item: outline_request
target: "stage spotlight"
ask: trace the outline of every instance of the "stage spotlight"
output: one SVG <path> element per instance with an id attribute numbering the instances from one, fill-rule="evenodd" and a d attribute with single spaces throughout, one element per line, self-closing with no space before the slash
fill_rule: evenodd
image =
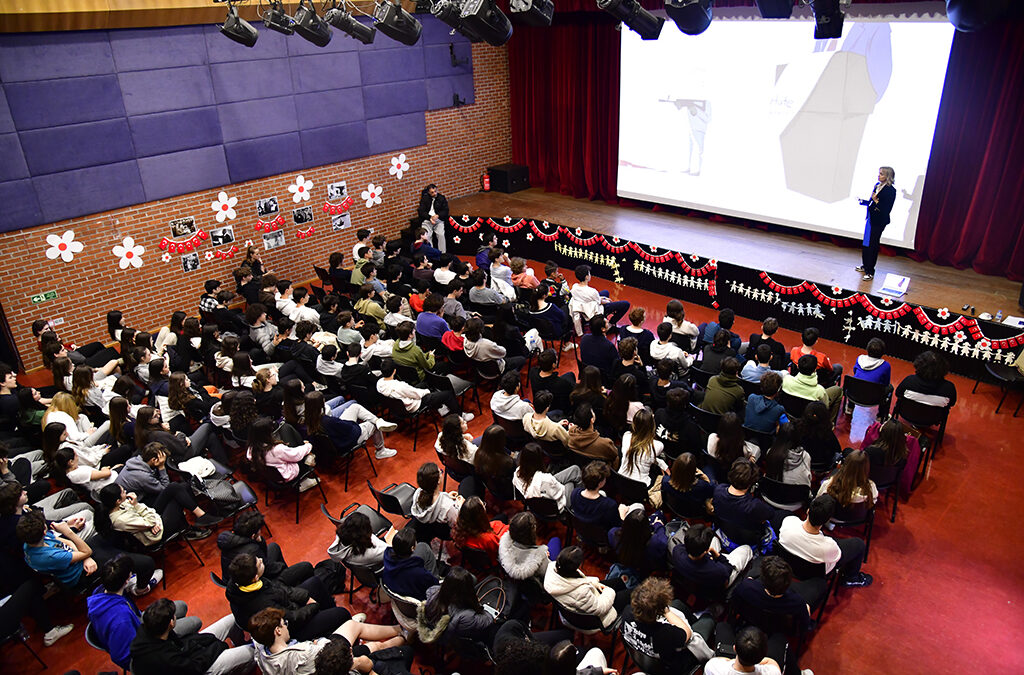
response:
<path id="1" fill-rule="evenodd" d="M 677 26 L 681 32 L 690 35 L 698 35 L 704 32 L 709 26 L 712 20 L 712 0 L 669 0 L 665 5 L 665 11 Z"/>
<path id="2" fill-rule="evenodd" d="M 238 43 L 251 48 L 256 44 L 258 37 L 258 31 L 250 24 L 238 16 L 237 10 L 234 6 L 229 4 L 227 16 L 224 23 L 220 28 L 220 32 L 230 39 Z"/>
<path id="3" fill-rule="evenodd" d="M 840 0 L 813 0 L 812 3 L 815 21 L 814 39 L 837 39 L 842 37 L 844 16 Z"/>
<path id="4" fill-rule="evenodd" d="M 286 35 L 290 35 L 294 34 L 294 20 L 285 13 L 282 2 L 276 0 L 270 3 L 270 7 L 264 12 L 262 16 L 265 27 L 269 29 Z"/>
<path id="5" fill-rule="evenodd" d="M 419 40 L 422 29 L 421 23 L 399 5 L 388 0 L 384 0 L 376 5 L 374 12 L 374 17 L 377 22 L 378 29 L 388 37 L 409 46 L 413 45 Z"/>
<path id="6" fill-rule="evenodd" d="M 481 42 L 482 38 L 463 23 L 461 18 L 462 10 L 458 0 L 441 0 L 433 4 L 430 11 L 437 18 L 464 36 L 472 42 Z"/>
<path id="7" fill-rule="evenodd" d="M 368 25 L 360 22 L 354 18 L 350 12 L 342 10 L 337 7 L 334 7 L 325 13 L 324 19 L 331 25 L 364 44 L 371 44 L 374 40 L 376 32 L 376 28 L 372 25 Z"/>
<path id="8" fill-rule="evenodd" d="M 294 30 L 302 37 L 319 47 L 325 47 L 331 40 L 333 33 L 327 23 L 317 15 L 310 0 L 301 0 L 294 17 Z"/>
<path id="9" fill-rule="evenodd" d="M 484 41 L 493 46 L 502 46 L 509 40 L 513 32 L 512 25 L 508 18 L 498 9 L 493 0 L 468 0 L 463 4 L 462 13 L 463 24 L 481 36 Z"/>
<path id="10" fill-rule="evenodd" d="M 519 23 L 536 26 L 551 26 L 552 20 L 555 8 L 552 0 L 511 0 L 510 4 L 511 18 Z"/>
<path id="11" fill-rule="evenodd" d="M 788 19 L 792 16 L 793 6 L 793 0 L 756 0 L 756 4 L 763 19 Z"/>
<path id="12" fill-rule="evenodd" d="M 987 0 L 983 2 L 976 0 L 946 0 L 947 16 L 951 22 L 958 31 L 967 32 L 980 30 L 996 20 L 1002 19 L 1009 15 L 1013 3 L 1009 0 Z"/>
<path id="13" fill-rule="evenodd" d="M 638 34 L 644 40 L 656 40 L 660 35 L 665 19 L 661 17 L 656 17 L 641 6 L 637 0 L 596 0 L 599 8 L 611 14 L 629 28 Z"/>

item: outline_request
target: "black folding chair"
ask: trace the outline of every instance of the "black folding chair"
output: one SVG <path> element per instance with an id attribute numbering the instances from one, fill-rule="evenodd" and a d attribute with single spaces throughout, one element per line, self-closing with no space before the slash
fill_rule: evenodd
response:
<path id="1" fill-rule="evenodd" d="M 934 442 L 929 443 L 923 458 L 923 474 L 927 474 L 929 465 L 942 442 L 949 413 L 949 408 L 929 405 L 905 398 L 901 398 L 896 401 L 894 412 L 894 416 L 902 420 L 923 434 L 929 430 L 937 429 Z"/>
<path id="2" fill-rule="evenodd" d="M 1024 377 L 1016 367 L 999 364 L 985 363 L 986 372 L 1001 389 L 1002 394 L 996 409 L 996 415 L 1000 412 L 1002 406 L 1011 390 L 1024 391 Z M 1024 403 L 1024 393 L 1014 410 L 1013 417 L 1016 417 Z M 972 393 L 976 393 L 977 387 L 981 380 L 980 376 L 975 382 Z"/>
<path id="3" fill-rule="evenodd" d="M 899 501 L 901 477 L 906 464 L 906 459 L 894 466 L 880 466 L 873 463 L 870 467 L 869 478 L 874 482 L 880 494 L 884 494 L 884 499 L 892 498 L 893 506 L 890 521 L 894 524 Z"/>
<path id="4" fill-rule="evenodd" d="M 374 476 L 378 475 L 374 466 L 373 459 L 368 450 L 366 442 L 358 443 L 345 450 L 339 450 L 330 437 L 325 434 L 313 434 L 308 437 L 313 447 L 314 454 L 324 459 L 343 462 L 345 476 L 344 489 L 347 493 L 350 467 L 354 457 L 360 450 L 364 451 Z"/>
<path id="5" fill-rule="evenodd" d="M 793 573 L 793 578 L 800 580 L 806 580 L 818 578 L 824 579 L 827 585 L 825 595 L 822 599 L 815 620 L 820 622 L 830 594 L 836 591 L 838 584 L 838 568 L 833 568 L 832 572 L 826 572 L 826 567 L 824 563 L 813 563 L 788 550 L 777 541 L 773 552 L 789 563 Z"/>
<path id="6" fill-rule="evenodd" d="M 701 429 L 708 433 L 715 433 L 722 415 L 704 410 L 695 404 L 691 402 L 689 411 L 694 420 Z"/>
<path id="7" fill-rule="evenodd" d="M 412 518 L 411 507 L 416 487 L 408 483 L 392 483 L 382 490 L 377 490 L 368 478 L 367 484 L 378 505 L 378 512 L 383 511 L 406 518 Z"/>
<path id="8" fill-rule="evenodd" d="M 608 530 L 604 525 L 584 520 L 578 517 L 572 510 L 571 505 L 567 505 L 567 511 L 570 515 L 571 523 L 577 538 L 584 546 L 595 549 L 599 554 L 603 555 L 607 554 L 610 549 L 608 538 Z"/>
<path id="9" fill-rule="evenodd" d="M 431 372 L 427 370 L 424 382 L 427 388 L 433 391 L 451 391 L 465 411 L 465 406 L 462 401 L 466 394 L 471 393 L 475 399 L 479 411 L 482 411 L 481 404 L 477 387 L 474 387 L 472 382 L 468 381 L 456 388 L 449 377 Z"/>
<path id="10" fill-rule="evenodd" d="M 810 486 L 789 484 L 764 476 L 758 481 L 757 493 L 765 502 L 777 508 L 793 512 L 799 511 L 807 507 L 810 502 L 811 496 Z"/>
<path id="11" fill-rule="evenodd" d="M 460 482 L 467 477 L 475 473 L 474 465 L 464 460 L 450 456 L 440 451 L 435 449 L 438 459 L 444 467 L 444 477 L 442 489 L 447 492 L 447 481 L 450 474 L 455 482 Z"/>
<path id="12" fill-rule="evenodd" d="M 863 536 L 865 543 L 864 561 L 867 560 L 869 552 L 874 520 L 875 503 L 870 500 L 853 504 L 846 507 L 838 506 L 834 515 L 830 521 L 838 528 L 864 527 Z"/>
<path id="13" fill-rule="evenodd" d="M 843 392 L 844 402 L 843 409 L 850 404 L 863 407 L 878 407 L 880 417 L 887 417 L 890 404 L 891 391 L 883 384 L 854 377 L 846 374 L 843 379 Z"/>
<path id="14" fill-rule="evenodd" d="M 790 419 L 800 419 L 803 415 L 805 408 L 812 400 L 792 395 L 780 389 L 779 396 L 779 401 L 783 406 Z"/>

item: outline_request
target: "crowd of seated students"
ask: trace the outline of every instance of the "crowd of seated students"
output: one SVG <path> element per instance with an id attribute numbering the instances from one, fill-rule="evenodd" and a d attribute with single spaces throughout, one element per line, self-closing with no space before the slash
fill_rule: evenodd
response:
<path id="1" fill-rule="evenodd" d="M 809 625 L 810 611 L 824 600 L 817 578 L 792 581 L 793 572 L 774 548 L 838 571 L 844 586 L 867 586 L 863 540 L 826 534 L 835 512 L 878 499 L 871 463 L 894 466 L 907 458 L 903 427 L 890 419 L 869 448 L 843 454 L 832 428 L 840 408 L 842 366 L 815 349 L 819 333 L 810 327 L 787 355 L 770 317 L 747 343 L 731 330 L 736 316 L 725 308 L 714 322 L 698 326 L 686 320 L 682 302 L 671 300 L 656 331 L 645 328 L 646 312 L 591 288 L 589 266 L 577 266 L 571 289 L 554 263 L 546 263 L 542 280 L 492 239 L 477 254 L 477 268 L 432 248 L 420 227 L 408 246 L 360 231 L 350 271 L 334 253 L 323 298 L 267 271 L 253 247 L 234 276 L 237 294 L 208 281 L 194 317 L 177 310 L 156 336 L 127 326 L 121 310 L 107 314 L 109 334 L 119 347 L 65 345 L 45 323 L 32 327 L 55 384 L 40 391 L 18 386 L 11 368 L 0 366 L 0 452 L 4 585 L 12 599 L 3 615 L 32 613 L 50 645 L 71 630 L 48 621 L 35 570 L 69 593 L 89 593 L 89 614 L 114 661 L 138 672 L 232 672 L 257 663 L 264 672 L 334 672 L 341 665 L 405 673 L 412 653 L 389 653 L 404 643 L 407 628 L 363 625 L 333 599 L 331 576 L 315 574 L 309 562 L 286 563 L 281 549 L 262 538 L 263 515 L 247 510 L 217 539 L 230 614 L 203 631 L 182 604 L 160 600 L 141 613 L 129 596 L 149 593 L 163 576 L 148 553 L 171 536 L 207 538 L 224 518 L 201 507 L 186 478 L 207 464 L 228 475 L 238 470 L 308 490 L 317 484 L 315 447 L 338 453 L 372 442 L 378 460 L 394 456 L 383 435 L 398 427 L 371 409 L 410 416 L 435 411 L 443 418 L 436 453 L 463 462 L 457 490 L 444 491 L 438 464 L 426 461 L 417 472 L 411 527 L 377 536 L 361 512 L 343 519 L 328 550 L 329 564 L 362 565 L 379 574 L 390 591 L 422 603 L 422 615 L 411 619 L 430 640 L 476 639 L 492 650 L 497 672 L 509 672 L 510 658 L 551 644 L 540 659 L 558 672 L 607 665 L 599 654 L 573 660 L 557 635 L 530 633 L 518 617 L 493 612 L 476 597 L 472 566 L 480 561 L 533 589 L 511 585 L 511 594 L 539 593 L 567 610 L 596 617 L 605 629 L 619 627 L 629 648 L 667 663 L 679 655 L 714 668 L 766 672 L 781 658 L 775 637 L 698 614 L 653 574 L 671 573 L 711 595 L 742 596 L 747 605 L 790 612 Z M 586 575 L 583 549 L 540 534 L 533 513 L 489 513 L 487 498 L 549 501 L 557 515 L 603 528 L 617 568 L 605 579 Z M 940 356 L 929 351 L 915 360 L 915 372 L 896 387 L 894 396 L 932 405 L 953 406 L 957 397 Z M 499 376 L 490 403 L 494 423 L 474 439 L 459 394 L 486 362 Z M 532 356 L 523 337 L 538 321 L 557 338 L 573 330 L 579 338 L 580 374 L 560 373 L 555 349 L 538 351 L 536 368 L 522 372 Z M 762 478 L 815 490 L 805 517 L 761 499 L 758 482 Z M 856 376 L 891 387 L 882 341 L 875 339 L 853 369 Z M 787 414 L 779 392 L 809 401 L 795 420 Z M 443 561 L 458 548 L 481 554 L 454 568 Z M 705 433 L 691 407 L 719 416 L 716 428 Z M 716 645 L 734 646 L 734 663 L 710 659 Z M 630 483 L 642 487 L 629 504 L 619 498 Z M 256 648 L 242 643 L 237 628 L 251 630 Z M 763 446 L 747 430 L 771 437 Z M 240 295 L 246 309 L 231 308 Z"/>

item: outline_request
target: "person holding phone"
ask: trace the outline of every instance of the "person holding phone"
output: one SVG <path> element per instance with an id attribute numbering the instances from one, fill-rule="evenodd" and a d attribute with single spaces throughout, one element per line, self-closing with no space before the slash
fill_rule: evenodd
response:
<path id="1" fill-rule="evenodd" d="M 858 200 L 860 204 L 867 207 L 866 214 L 865 229 L 862 245 L 862 265 L 854 269 L 863 273 L 862 279 L 866 281 L 873 279 L 880 246 L 880 238 L 885 227 L 890 221 L 890 213 L 894 204 L 896 193 L 894 182 L 895 173 L 893 167 L 883 166 L 879 168 L 878 181 L 873 187 L 871 198 Z"/>

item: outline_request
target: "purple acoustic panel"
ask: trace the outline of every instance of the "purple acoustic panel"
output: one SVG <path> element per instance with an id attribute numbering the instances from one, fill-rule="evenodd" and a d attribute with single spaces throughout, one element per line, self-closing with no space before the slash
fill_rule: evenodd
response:
<path id="1" fill-rule="evenodd" d="M 428 102 L 428 110 L 434 110 L 441 109 L 453 106 L 453 95 L 456 94 L 468 104 L 475 103 L 473 75 L 469 74 L 449 77 L 437 77 L 426 80 L 426 87 Z"/>
<path id="2" fill-rule="evenodd" d="M 206 45 L 201 25 L 187 27 L 151 28 L 110 31 L 110 42 L 117 72 L 127 72 L 196 65 L 203 65 L 207 63 Z"/>
<path id="3" fill-rule="evenodd" d="M 212 64 L 210 70 L 217 103 L 227 103 L 248 100 L 256 100 L 292 94 L 292 80 L 287 58 L 266 60 Z"/>
<path id="4" fill-rule="evenodd" d="M 352 123 L 319 128 L 300 132 L 304 167 L 319 166 L 370 155 L 365 123 L 360 122 Z"/>
<path id="5" fill-rule="evenodd" d="M 302 38 L 285 40 L 287 48 L 287 55 L 291 57 L 349 52 L 353 52 L 363 48 L 361 44 L 340 31 L 332 28 L 333 36 L 330 42 L 324 47 L 319 47 Z M 324 15 L 318 9 L 318 16 Z M 264 33 L 261 29 L 260 40 Z M 258 45 L 255 49 L 259 49 Z"/>
<path id="6" fill-rule="evenodd" d="M 31 33 L 5 35 L 0 42 L 0 78 L 4 83 L 24 82 L 107 74 L 115 72 L 107 31 L 86 31 L 81 32 Z"/>
<path id="7" fill-rule="evenodd" d="M 206 66 L 189 66 L 184 67 L 120 73 L 118 77 L 123 95 L 125 109 L 129 115 L 138 115 L 212 105 L 214 101 L 213 89 L 210 78 L 210 72 Z"/>
<path id="8" fill-rule="evenodd" d="M 427 92 L 424 80 L 415 80 L 404 82 L 367 86 L 363 86 L 363 94 L 366 118 L 370 119 L 426 110 L 427 106 Z M 449 96 L 449 105 L 451 100 Z"/>
<path id="9" fill-rule="evenodd" d="M 121 92 L 116 76 L 107 75 L 56 80 L 7 84 L 4 85 L 11 113 L 17 129 L 24 130 L 122 117 L 125 113 Z"/>
<path id="10" fill-rule="evenodd" d="M 20 134 L 22 147 L 32 175 L 36 176 L 92 166 L 106 165 L 134 159 L 135 155 L 126 118 L 26 131 Z"/>
<path id="11" fill-rule="evenodd" d="M 224 142 L 232 142 L 280 134 L 299 130 L 293 96 L 281 97 L 227 104 L 223 104 L 217 107 Z"/>
<path id="12" fill-rule="evenodd" d="M 202 28 L 208 57 L 210 63 L 241 62 L 288 57 L 288 42 L 296 36 L 285 36 L 270 30 L 263 29 L 262 25 L 258 22 L 254 25 L 259 31 L 258 41 L 255 47 L 249 48 L 234 42 L 224 37 L 217 26 L 207 26 Z"/>
<path id="13" fill-rule="evenodd" d="M 16 230 L 44 223 L 45 221 L 31 180 L 27 179 L 0 183 L 0 202 L 5 206 L 0 211 L 0 232 Z"/>
<path id="14" fill-rule="evenodd" d="M 305 130 L 364 119 L 364 112 L 362 88 L 357 86 L 347 89 L 335 90 L 303 94 L 299 94 L 294 97 L 298 120 L 299 128 Z"/>
<path id="15" fill-rule="evenodd" d="M 375 119 L 367 121 L 367 132 L 369 140 L 369 154 L 377 154 L 426 144 L 425 115 L 420 112 Z"/>
<path id="16" fill-rule="evenodd" d="M 146 199 L 154 200 L 201 190 L 230 183 L 223 146 L 200 148 L 139 159 L 138 164 Z"/>
<path id="17" fill-rule="evenodd" d="M 428 14 L 417 14 L 416 16 L 422 23 L 422 31 L 420 41 L 421 44 L 428 45 L 443 44 L 447 50 L 448 43 L 453 43 L 457 46 L 461 43 L 468 45 L 470 44 L 467 38 L 458 33 L 452 34 L 452 29 L 441 21 Z"/>
<path id="18" fill-rule="evenodd" d="M 259 139 L 248 140 L 225 144 L 225 149 L 231 182 L 239 182 L 277 174 L 300 170 L 304 167 L 298 133 L 291 133 Z"/>
<path id="19" fill-rule="evenodd" d="M 85 214 L 91 214 L 146 201 L 136 161 L 125 162 L 34 177 L 32 181 L 39 200 L 45 222 L 52 222 Z"/>
<path id="20" fill-rule="evenodd" d="M 417 46 L 375 51 L 359 51 L 360 65 L 363 85 L 420 79 L 424 77 L 424 60 L 422 47 Z"/>
<path id="21" fill-rule="evenodd" d="M 218 108 L 210 106 L 188 110 L 174 111 L 129 117 L 128 121 L 137 157 L 145 157 L 196 148 L 218 145 L 222 143 L 221 129 L 218 117 Z"/>
<path id="22" fill-rule="evenodd" d="M 7 181 L 29 177 L 30 173 L 17 134 L 9 133 L 0 135 L 0 172 L 0 181 Z"/>
<path id="23" fill-rule="evenodd" d="M 359 86 L 360 80 L 359 58 L 357 52 L 345 52 L 292 57 L 288 60 L 291 69 L 293 89 L 295 93 L 317 92 L 329 89 L 338 89 Z"/>
<path id="24" fill-rule="evenodd" d="M 456 60 L 462 63 L 457 66 L 452 66 L 451 51 L 448 44 L 440 45 L 424 45 L 425 71 L 427 77 L 443 77 L 467 74 L 472 75 L 472 51 L 470 42 L 453 43 Z"/>
<path id="25" fill-rule="evenodd" d="M 0 133 L 7 133 L 15 131 L 16 128 L 7 103 L 7 97 L 1 84 L 0 86 Z"/>

